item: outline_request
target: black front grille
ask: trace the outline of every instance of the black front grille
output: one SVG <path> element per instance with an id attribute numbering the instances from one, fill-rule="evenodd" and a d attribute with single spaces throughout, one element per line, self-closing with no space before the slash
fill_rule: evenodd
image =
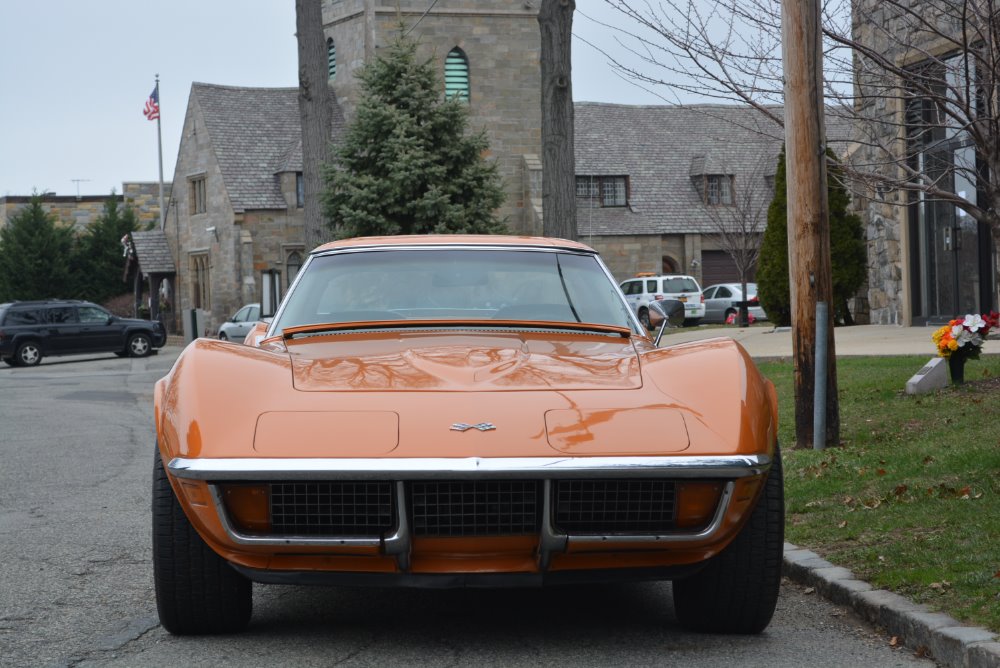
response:
<path id="1" fill-rule="evenodd" d="M 409 501 L 414 536 L 498 536 L 532 534 L 539 532 L 540 481 L 517 481 L 495 480 L 491 481 L 415 481 L 408 484 Z"/>
<path id="2" fill-rule="evenodd" d="M 294 482 L 270 483 L 270 506 L 272 533 L 283 535 L 377 536 L 392 530 L 396 525 L 393 498 L 393 483 L 386 481 L 365 482 L 361 481 L 334 481 L 330 482 Z"/>
<path id="3" fill-rule="evenodd" d="M 653 534 L 674 530 L 675 483 L 671 481 L 655 480 L 554 480 L 555 496 L 554 523 L 557 532 L 572 534 Z"/>

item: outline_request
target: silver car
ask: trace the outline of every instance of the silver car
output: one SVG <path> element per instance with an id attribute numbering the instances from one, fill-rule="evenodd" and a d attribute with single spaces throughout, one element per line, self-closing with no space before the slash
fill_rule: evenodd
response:
<path id="1" fill-rule="evenodd" d="M 709 286 L 703 292 L 705 308 L 704 322 L 725 323 L 730 316 L 738 313 L 738 303 L 744 300 L 740 283 L 726 283 Z M 760 307 L 757 295 L 757 283 L 747 283 L 747 299 L 750 303 L 748 310 L 754 320 L 767 320 L 767 316 L 764 310 Z"/>
<path id="2" fill-rule="evenodd" d="M 243 306 L 227 321 L 220 326 L 218 336 L 222 340 L 230 340 L 238 342 L 242 342 L 255 324 L 260 321 L 260 314 L 261 310 L 259 302 Z"/>

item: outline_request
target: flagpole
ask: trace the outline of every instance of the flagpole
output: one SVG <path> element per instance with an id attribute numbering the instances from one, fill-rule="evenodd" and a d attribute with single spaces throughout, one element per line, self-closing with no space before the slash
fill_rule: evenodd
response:
<path id="1" fill-rule="evenodd" d="M 165 225 L 164 189 L 163 174 L 162 141 L 160 114 L 157 114 L 158 163 L 159 167 L 159 198 L 160 220 L 160 229 L 164 231 Z M 156 73 L 156 90 L 158 103 L 162 110 L 162 102 L 159 93 L 159 75 Z"/>

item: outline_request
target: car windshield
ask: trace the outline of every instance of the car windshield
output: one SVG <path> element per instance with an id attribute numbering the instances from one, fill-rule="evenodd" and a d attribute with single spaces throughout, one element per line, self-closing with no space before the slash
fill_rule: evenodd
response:
<path id="1" fill-rule="evenodd" d="M 293 326 L 326 323 L 412 319 L 451 319 L 579 322 L 632 328 L 626 303 L 594 255 L 509 249 L 382 249 L 316 256 L 312 259 L 283 305 L 273 329 L 276 333 Z"/>

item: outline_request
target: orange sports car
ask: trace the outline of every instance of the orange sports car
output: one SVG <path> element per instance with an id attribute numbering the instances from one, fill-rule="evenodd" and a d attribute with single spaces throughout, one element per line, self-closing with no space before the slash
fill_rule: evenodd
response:
<path id="1" fill-rule="evenodd" d="M 768 625 L 778 596 L 783 540 L 783 494 L 775 391 L 738 344 L 726 338 L 659 349 L 637 320 L 598 254 L 582 244 L 552 239 L 484 236 L 424 236 L 356 239 L 327 244 L 313 251 L 269 324 L 251 332 L 245 344 L 200 338 L 188 346 L 155 389 L 156 448 L 153 478 L 153 551 L 157 605 L 163 627 L 176 634 L 232 632 L 247 626 L 252 610 L 251 582 L 437 587 L 550 585 L 600 581 L 671 580 L 677 619 L 687 628 L 708 632 L 757 633 Z"/>

